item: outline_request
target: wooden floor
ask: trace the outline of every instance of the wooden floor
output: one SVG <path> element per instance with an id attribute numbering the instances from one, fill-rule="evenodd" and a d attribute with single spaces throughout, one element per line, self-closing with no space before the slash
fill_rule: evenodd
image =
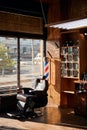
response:
<path id="1" fill-rule="evenodd" d="M 43 115 L 32 119 L 28 118 L 29 119 L 16 119 L 7 115 L 12 114 L 10 113 L 4 113 L 2 114 L 1 112 L 0 121 L 0 130 L 78 130 L 82 129 L 81 130 L 85 129 L 86 130 L 87 128 L 87 118 L 85 117 L 83 117 L 76 115 L 75 114 L 73 110 L 74 109 L 62 109 L 55 107 L 48 107 L 47 105 L 47 107 L 43 109 Z M 37 111 L 35 112 L 39 112 L 41 111 Z"/>

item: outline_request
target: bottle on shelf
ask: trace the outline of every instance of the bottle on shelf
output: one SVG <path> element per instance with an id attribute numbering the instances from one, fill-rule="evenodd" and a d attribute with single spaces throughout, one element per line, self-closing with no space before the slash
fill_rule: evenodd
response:
<path id="1" fill-rule="evenodd" d="M 74 46 L 78 46 L 80 41 L 78 40 L 80 39 L 76 40 L 76 43 L 75 41 Z"/>
<path id="2" fill-rule="evenodd" d="M 82 76 L 82 80 L 85 80 L 83 81 L 87 80 L 87 73 L 85 71 Z"/>
<path id="3" fill-rule="evenodd" d="M 68 41 L 65 41 L 63 44 L 63 46 L 68 46 L 69 45 Z"/>
<path id="4" fill-rule="evenodd" d="M 69 42 L 69 46 L 73 46 L 73 41 L 71 39 Z"/>

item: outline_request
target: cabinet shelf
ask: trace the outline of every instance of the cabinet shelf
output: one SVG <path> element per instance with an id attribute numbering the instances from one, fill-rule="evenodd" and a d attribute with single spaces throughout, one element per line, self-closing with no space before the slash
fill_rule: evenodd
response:
<path id="1" fill-rule="evenodd" d="M 68 76 L 70 77 L 64 76 L 62 77 L 61 75 L 62 78 L 73 79 L 78 79 L 78 77 Z"/>
<path id="2" fill-rule="evenodd" d="M 77 84 L 87 84 L 87 81 L 85 80 L 75 80 L 74 83 Z"/>
<path id="3" fill-rule="evenodd" d="M 75 92 L 73 91 L 61 91 L 68 94 L 75 94 Z"/>
<path id="4" fill-rule="evenodd" d="M 77 61 L 61 61 L 61 63 L 80 63 Z"/>

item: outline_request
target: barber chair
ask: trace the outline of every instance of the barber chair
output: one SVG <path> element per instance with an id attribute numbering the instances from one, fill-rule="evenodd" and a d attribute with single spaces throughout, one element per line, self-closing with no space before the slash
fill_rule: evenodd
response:
<path id="1" fill-rule="evenodd" d="M 37 79 L 38 82 L 36 87 L 35 89 L 29 88 L 22 88 L 22 93 L 18 93 L 17 96 L 17 101 L 18 99 L 17 103 L 17 107 L 19 112 L 22 117 L 29 118 L 27 117 L 33 118 L 39 115 L 35 112 L 36 107 L 37 108 L 41 108 L 46 106 L 48 101 L 48 96 L 47 92 L 48 88 L 48 81 L 43 78 L 44 79 Z M 37 89 L 37 88 L 39 82 L 41 86 L 40 80 L 44 80 L 45 85 L 43 90 L 41 89 Z"/>

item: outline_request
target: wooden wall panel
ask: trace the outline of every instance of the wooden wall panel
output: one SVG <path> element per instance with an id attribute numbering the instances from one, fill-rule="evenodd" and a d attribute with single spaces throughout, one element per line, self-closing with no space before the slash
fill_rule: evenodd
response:
<path id="1" fill-rule="evenodd" d="M 48 10 L 47 21 L 48 25 L 50 23 L 55 23 L 57 20 L 57 22 L 60 21 L 60 16 L 61 18 L 60 14 L 61 16 L 60 11 L 60 0 L 56 0 L 52 3 L 54 4 L 50 4 Z M 47 38 L 48 40 L 52 40 L 59 39 L 60 35 L 60 34 L 58 29 L 48 28 Z"/>
<path id="2" fill-rule="evenodd" d="M 61 12 L 60 10 L 61 16 L 61 20 L 62 20 L 76 19 L 77 17 L 77 19 L 83 17 L 87 17 L 87 0 L 78 0 L 80 1 L 76 0 L 60 0 L 60 8 Z"/>
<path id="3" fill-rule="evenodd" d="M 0 30 L 9 31 L 17 32 L 21 32 L 35 34 L 43 34 L 43 22 L 42 18 L 35 17 L 22 15 L 18 14 L 9 13 L 5 12 L 0 12 Z"/>
<path id="4" fill-rule="evenodd" d="M 87 0 L 78 0 L 80 1 L 74 0 L 70 0 L 68 7 L 69 20 L 70 19 L 79 18 L 83 17 L 87 17 Z"/>
<path id="5" fill-rule="evenodd" d="M 47 21 L 48 25 L 50 23 L 53 23 L 57 21 L 60 21 L 61 14 L 60 13 L 60 0 L 58 0 L 52 4 L 49 5 L 47 19 L 48 17 Z"/>
<path id="6" fill-rule="evenodd" d="M 61 82 L 60 73 L 60 60 L 56 59 L 51 59 L 49 65 L 50 63 L 50 80 L 49 84 L 48 97 L 48 103 L 49 105 L 53 105 L 56 106 L 54 105 L 59 106 L 60 104 L 60 86 Z"/>
<path id="7" fill-rule="evenodd" d="M 59 29 L 49 28 L 48 29 L 47 36 L 47 40 L 56 40 L 60 39 L 60 30 Z"/>

